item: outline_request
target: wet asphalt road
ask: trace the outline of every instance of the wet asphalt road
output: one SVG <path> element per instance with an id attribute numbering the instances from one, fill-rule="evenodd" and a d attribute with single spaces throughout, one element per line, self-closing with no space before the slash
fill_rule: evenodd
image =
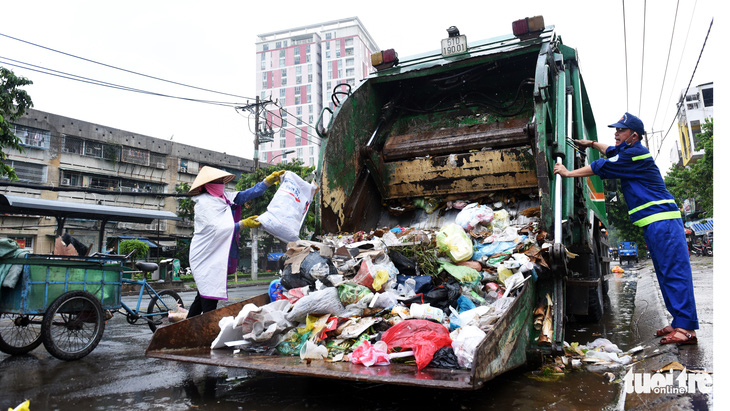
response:
<path id="1" fill-rule="evenodd" d="M 146 358 L 143 354 L 152 334 L 146 325 L 129 325 L 123 316 L 118 314 L 109 321 L 99 346 L 85 358 L 71 362 L 60 361 L 49 355 L 42 346 L 24 356 L 10 356 L 0 353 L 0 407 L 12 407 L 29 398 L 32 410 L 64 410 L 75 409 L 114 410 L 184 410 L 195 409 L 218 410 L 267 410 L 340 409 L 356 410 L 447 409 L 479 410 L 484 409 L 566 409 L 599 410 L 614 408 L 619 399 L 622 385 L 607 382 L 601 369 L 568 373 L 553 380 L 537 379 L 531 369 L 520 369 L 506 374 L 488 383 L 478 391 L 462 392 L 357 383 L 279 375 L 267 373 Z M 600 324 L 587 325 L 569 324 L 566 340 L 583 344 L 600 337 L 607 338 L 626 351 L 640 341 L 631 325 L 640 266 L 610 278 L 610 302 Z M 231 301 L 235 302 L 266 291 L 266 286 L 231 289 Z M 187 306 L 194 299 L 194 293 L 180 293 Z M 136 303 L 136 297 L 123 297 L 127 304 Z"/>

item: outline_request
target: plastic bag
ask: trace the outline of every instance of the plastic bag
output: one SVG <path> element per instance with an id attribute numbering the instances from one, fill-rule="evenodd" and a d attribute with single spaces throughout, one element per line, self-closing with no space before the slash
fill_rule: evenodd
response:
<path id="1" fill-rule="evenodd" d="M 471 369 L 477 347 L 486 336 L 486 333 L 475 326 L 465 325 L 452 332 L 450 336 L 453 341 L 451 345 L 457 357 L 459 365 L 464 368 Z"/>
<path id="2" fill-rule="evenodd" d="M 473 229 L 480 224 L 487 225 L 491 223 L 494 218 L 494 213 L 492 209 L 486 206 L 482 205 L 481 206 L 477 203 L 472 203 L 463 208 L 457 215 L 455 219 L 455 223 L 461 226 L 464 230 L 468 231 Z"/>
<path id="3" fill-rule="evenodd" d="M 361 364 L 367 367 L 375 365 L 386 365 L 390 364 L 390 358 L 387 352 L 388 348 L 387 344 L 381 340 L 372 345 L 367 340 L 362 342 L 350 355 L 350 361 L 354 364 Z"/>
<path id="4" fill-rule="evenodd" d="M 467 260 L 471 258 L 474 252 L 473 245 L 471 240 L 462 227 L 456 224 L 447 224 L 440 230 L 436 236 L 436 240 L 439 251 L 446 253 L 454 262 L 458 262 Z"/>
<path id="5" fill-rule="evenodd" d="M 263 229 L 273 236 L 287 243 L 298 240 L 301 227 L 318 186 L 306 182 L 294 172 L 286 171 L 281 180 L 281 184 L 264 213 L 257 218 Z"/>
<path id="6" fill-rule="evenodd" d="M 452 264 L 448 262 L 439 261 L 441 268 L 450 274 L 450 275 L 458 280 L 460 284 L 471 284 L 479 282 L 481 278 L 480 272 L 468 266 L 458 265 Z"/>
<path id="7" fill-rule="evenodd" d="M 375 291 L 373 287 L 373 283 L 376 273 L 372 260 L 370 256 L 366 256 L 363 260 L 357 273 L 353 280 L 356 283 L 364 286 L 368 288 L 372 291 Z"/>
<path id="8" fill-rule="evenodd" d="M 405 349 L 409 348 L 414 351 L 414 355 L 418 369 L 420 370 L 427 366 L 431 361 L 435 353 L 442 347 L 451 345 L 452 341 L 447 328 L 441 324 L 426 320 L 404 320 L 389 329 L 382 334 L 381 341 L 384 341 L 390 349 L 398 347 Z"/>
<path id="9" fill-rule="evenodd" d="M 168 318 L 171 323 L 177 322 L 186 319 L 188 314 L 188 310 L 184 308 L 179 304 L 177 304 L 177 307 L 173 310 L 169 310 L 168 313 Z"/>
<path id="10" fill-rule="evenodd" d="M 458 363 L 458 359 L 452 347 L 448 346 L 443 347 L 436 352 L 429 366 L 430 367 L 446 369 L 459 369 L 461 368 Z"/>
<path id="11" fill-rule="evenodd" d="M 494 212 L 494 218 L 491 225 L 495 228 L 503 229 L 509 226 L 509 222 L 510 218 L 509 211 L 502 209 Z"/>
<path id="12" fill-rule="evenodd" d="M 322 345 L 318 345 L 311 341 L 307 340 L 300 350 L 300 357 L 302 360 L 309 359 L 322 359 L 327 358 L 328 352 L 327 348 Z"/>
<path id="13" fill-rule="evenodd" d="M 339 299 L 344 306 L 356 303 L 360 300 L 367 295 L 373 293 L 366 287 L 358 284 L 350 283 L 343 283 L 337 287 Z"/>
<path id="14" fill-rule="evenodd" d="M 284 298 L 283 294 L 286 290 L 281 284 L 281 279 L 276 279 L 270 282 L 268 293 L 269 293 L 270 301 L 271 302 L 282 299 Z"/>
<path id="15" fill-rule="evenodd" d="M 338 316 L 345 310 L 339 298 L 337 288 L 333 287 L 328 287 L 322 290 L 313 292 L 299 299 L 293 306 L 290 312 L 286 316 L 286 320 L 293 321 L 303 322 L 308 314 L 329 314 Z"/>

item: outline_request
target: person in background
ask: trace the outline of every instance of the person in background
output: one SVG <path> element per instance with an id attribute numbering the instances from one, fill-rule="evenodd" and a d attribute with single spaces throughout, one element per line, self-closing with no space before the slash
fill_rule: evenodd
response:
<path id="1" fill-rule="evenodd" d="M 697 344 L 696 330 L 699 326 L 695 303 L 689 254 L 685 252 L 686 242 L 680 211 L 674 199 L 667 189 L 661 174 L 648 149 L 641 144 L 644 133 L 644 125 L 640 119 L 628 112 L 619 121 L 608 126 L 614 128 L 615 147 L 592 140 L 574 140 L 579 147 L 596 149 L 608 157 L 595 160 L 590 164 L 571 171 L 561 164 L 554 165 L 554 173 L 566 177 L 586 177 L 597 175 L 603 179 L 619 179 L 632 223 L 643 229 L 645 239 L 655 270 L 665 304 L 673 319 L 671 324 L 657 331 L 655 335 L 662 338 L 659 344 Z"/>
<path id="2" fill-rule="evenodd" d="M 190 247 L 189 259 L 194 279 L 198 289 L 198 293 L 190 307 L 187 318 L 216 309 L 219 300 L 227 300 L 227 275 L 237 270 L 239 233 L 243 227 L 254 228 L 261 225 L 255 219 L 259 216 L 251 216 L 241 221 L 241 205 L 262 195 L 266 189 L 279 181 L 285 170 L 274 172 L 253 187 L 243 191 L 235 192 L 225 191 L 225 184 L 234 179 L 234 175 L 206 165 L 200 171 L 188 193 L 195 203 L 194 210 L 194 232 Z"/>

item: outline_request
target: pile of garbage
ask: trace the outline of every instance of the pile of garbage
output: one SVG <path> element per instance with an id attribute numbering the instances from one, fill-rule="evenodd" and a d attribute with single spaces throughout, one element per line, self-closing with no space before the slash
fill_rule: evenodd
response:
<path id="1" fill-rule="evenodd" d="M 541 252 L 546 233 L 538 229 L 538 206 L 517 213 L 473 203 L 463 204 L 454 221 L 438 229 L 427 229 L 396 227 L 352 234 L 323 236 L 319 242 L 301 240 L 289 243 L 287 252 L 280 261 L 280 278 L 270 284 L 271 303 L 260 307 L 248 303 L 236 317 L 224 317 L 220 322 L 221 332 L 212 344 L 212 349 L 232 347 L 238 350 L 283 355 L 298 355 L 304 360 L 348 361 L 369 366 L 398 362 L 415 363 L 419 369 L 429 366 L 441 368 L 471 368 L 476 348 L 514 302 L 525 281 L 547 266 Z"/>

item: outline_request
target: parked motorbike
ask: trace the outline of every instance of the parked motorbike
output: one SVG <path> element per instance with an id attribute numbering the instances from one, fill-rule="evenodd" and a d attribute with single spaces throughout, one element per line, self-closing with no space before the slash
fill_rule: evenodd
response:
<path id="1" fill-rule="evenodd" d="M 696 256 L 713 256 L 712 245 L 707 242 L 705 243 L 693 244 L 691 245 L 691 249 L 692 253 Z"/>

